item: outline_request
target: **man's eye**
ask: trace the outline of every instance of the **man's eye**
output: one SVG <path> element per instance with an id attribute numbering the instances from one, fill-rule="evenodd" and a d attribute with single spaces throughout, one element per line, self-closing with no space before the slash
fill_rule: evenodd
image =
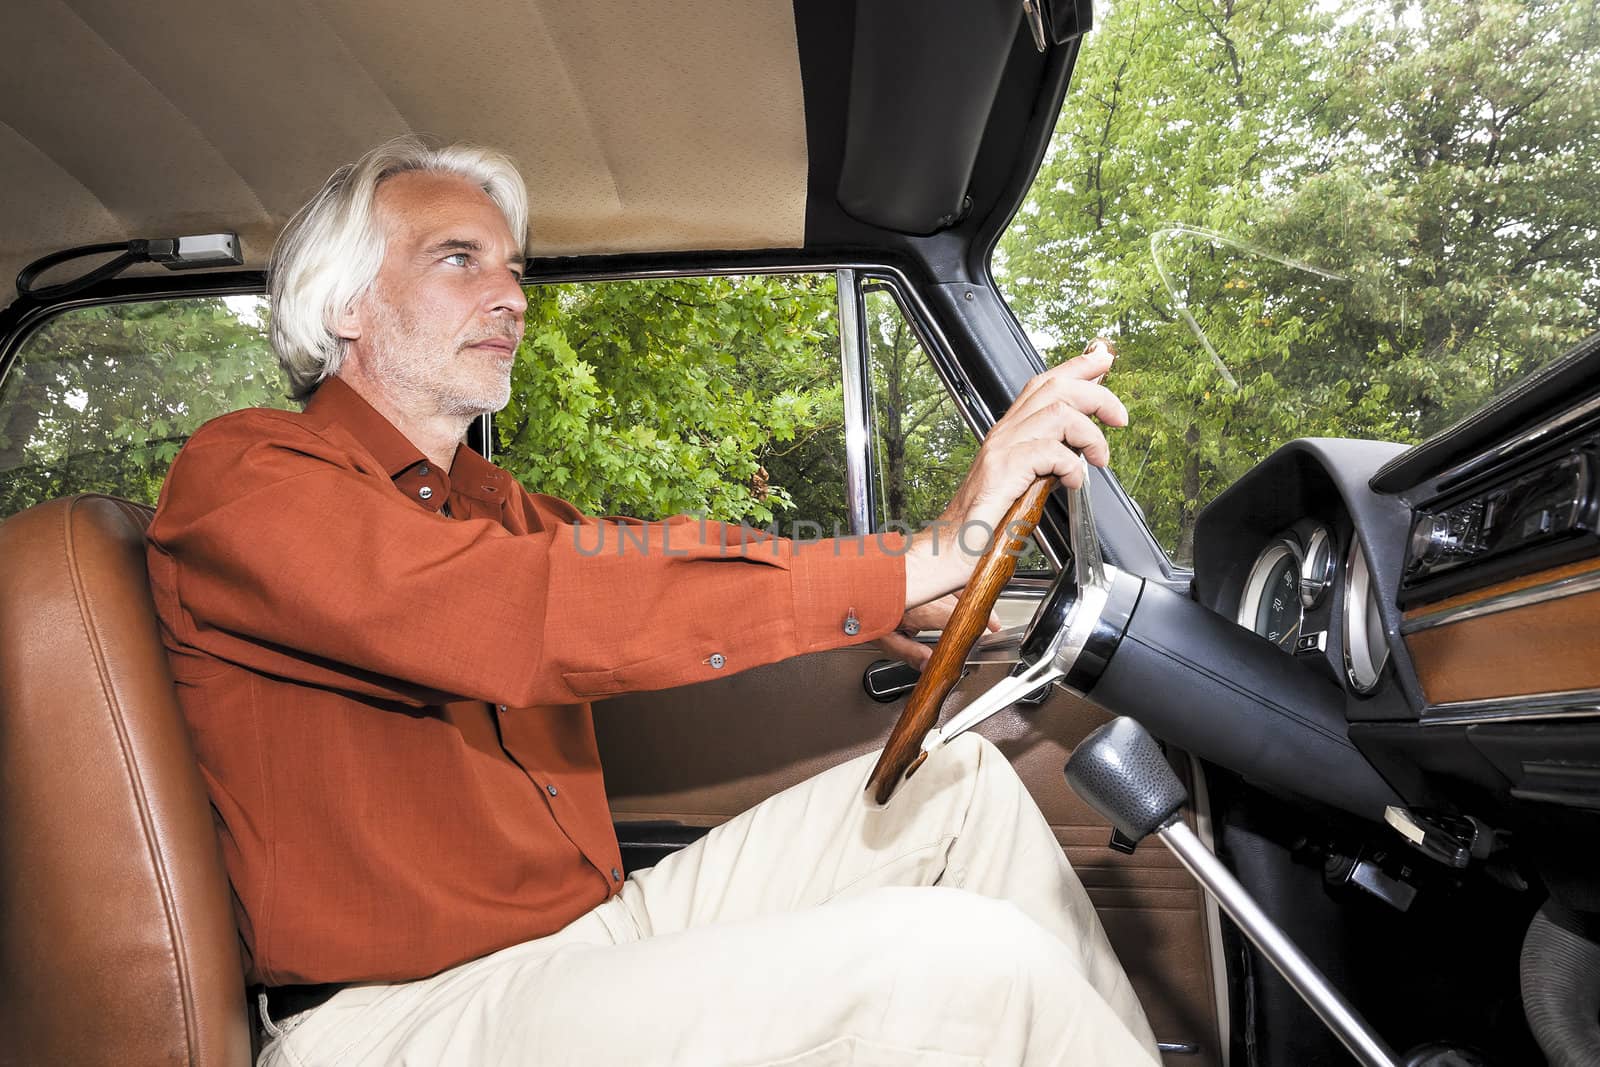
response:
<path id="1" fill-rule="evenodd" d="M 464 267 L 470 265 L 471 259 L 469 253 L 455 253 L 444 257 L 444 261 L 453 265 Z"/>

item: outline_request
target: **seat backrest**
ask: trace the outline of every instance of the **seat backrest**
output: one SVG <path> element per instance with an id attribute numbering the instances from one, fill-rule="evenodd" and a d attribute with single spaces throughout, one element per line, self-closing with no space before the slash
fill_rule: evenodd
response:
<path id="1" fill-rule="evenodd" d="M 143 535 L 151 519 L 149 509 L 110 497 L 84 496 L 52 501 L 0 522 L 0 1064 L 248 1064 L 251 1059 L 240 952 L 224 867 L 193 748 L 178 706 L 148 586 Z"/>

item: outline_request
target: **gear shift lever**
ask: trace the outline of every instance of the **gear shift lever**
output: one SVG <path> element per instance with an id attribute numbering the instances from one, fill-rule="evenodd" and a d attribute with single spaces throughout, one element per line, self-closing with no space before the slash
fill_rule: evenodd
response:
<path id="1" fill-rule="evenodd" d="M 1073 752 L 1064 771 L 1074 790 L 1124 834 L 1137 841 L 1154 831 L 1362 1065 L 1370 1067 L 1400 1067 L 1400 1061 L 1310 961 L 1269 918 L 1217 858 L 1201 842 L 1177 814 L 1188 796 L 1149 733 L 1132 718 L 1120 717 L 1091 733 Z"/>

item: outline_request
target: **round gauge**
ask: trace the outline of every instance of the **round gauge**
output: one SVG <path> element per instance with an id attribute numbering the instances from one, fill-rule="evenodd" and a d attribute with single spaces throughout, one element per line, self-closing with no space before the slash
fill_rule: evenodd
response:
<path id="1" fill-rule="evenodd" d="M 1318 526 L 1311 532 L 1305 544 L 1299 589 L 1299 595 L 1303 608 L 1310 609 L 1317 605 L 1333 583 L 1335 572 L 1335 549 L 1330 535 L 1326 527 Z"/>
<path id="2" fill-rule="evenodd" d="M 1375 687 L 1388 659 L 1389 647 L 1380 612 L 1377 588 L 1372 579 L 1358 539 L 1353 536 L 1346 566 L 1343 611 L 1343 639 L 1347 675 L 1353 687 L 1360 693 L 1370 693 Z"/>
<path id="3" fill-rule="evenodd" d="M 1304 615 L 1301 597 L 1301 556 L 1299 546 L 1287 540 L 1279 540 L 1270 545 L 1258 556 L 1246 581 L 1237 618 L 1238 623 L 1291 652 Z"/>

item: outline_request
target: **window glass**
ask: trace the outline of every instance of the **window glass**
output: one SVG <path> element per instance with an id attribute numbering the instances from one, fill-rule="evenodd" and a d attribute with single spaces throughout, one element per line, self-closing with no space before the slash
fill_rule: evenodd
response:
<path id="1" fill-rule="evenodd" d="M 254 296 L 141 302 L 70 310 L 48 321 L 26 341 L 17 362 L 0 386 L 0 518 L 59 495 L 100 491 L 153 505 L 172 459 L 188 436 L 207 419 L 248 405 L 288 407 L 287 386 L 265 336 L 264 301 Z"/>
<path id="2" fill-rule="evenodd" d="M 655 279 L 531 286 L 527 331 L 514 368 L 511 405 L 496 417 L 496 462 L 511 469 L 530 488 L 567 499 L 586 512 L 651 518 L 687 513 L 792 531 L 797 521 L 817 523 L 825 534 L 849 531 L 844 491 L 844 445 L 836 286 L 831 273 Z"/>
<path id="3" fill-rule="evenodd" d="M 1073 356 L 1098 332 L 1116 337 L 1121 354 L 1108 382 L 1131 408 L 1132 426 L 1111 435 L 1115 471 L 1174 560 L 1189 564 L 1196 512 L 1271 450 L 1296 436 L 1338 436 L 1413 442 L 1464 416 L 1600 327 L 1600 207 L 1592 176 L 1600 172 L 1600 27 L 1592 0 L 1531 0 L 1466 5 L 1454 0 L 1263 0 L 1250 4 L 1112 2 L 1097 9 L 1040 174 L 997 254 L 994 271 L 1048 364 Z"/>
<path id="4" fill-rule="evenodd" d="M 879 527 L 915 530 L 938 517 L 955 493 L 974 460 L 979 444 L 887 284 L 868 281 L 863 287 L 863 314 L 870 369 L 873 455 L 876 465 L 876 511 Z M 1018 561 L 1018 572 L 1050 570 L 1049 562 L 1031 541 L 1027 554 Z"/>
<path id="5" fill-rule="evenodd" d="M 684 512 L 796 532 L 796 522 L 814 524 L 825 535 L 849 530 L 844 484 L 843 409 L 835 277 L 822 273 L 530 285 L 527 329 L 514 366 L 511 404 L 495 418 L 494 459 L 531 489 L 563 497 L 587 512 L 652 518 Z M 166 471 L 186 438 L 208 419 L 245 406 L 293 407 L 266 335 L 263 298 L 154 300 L 71 310 L 55 317 L 30 337 L 0 392 L 0 516 L 70 492 L 104 492 L 154 504 Z M 938 493 L 948 479 L 918 492 Z"/>

